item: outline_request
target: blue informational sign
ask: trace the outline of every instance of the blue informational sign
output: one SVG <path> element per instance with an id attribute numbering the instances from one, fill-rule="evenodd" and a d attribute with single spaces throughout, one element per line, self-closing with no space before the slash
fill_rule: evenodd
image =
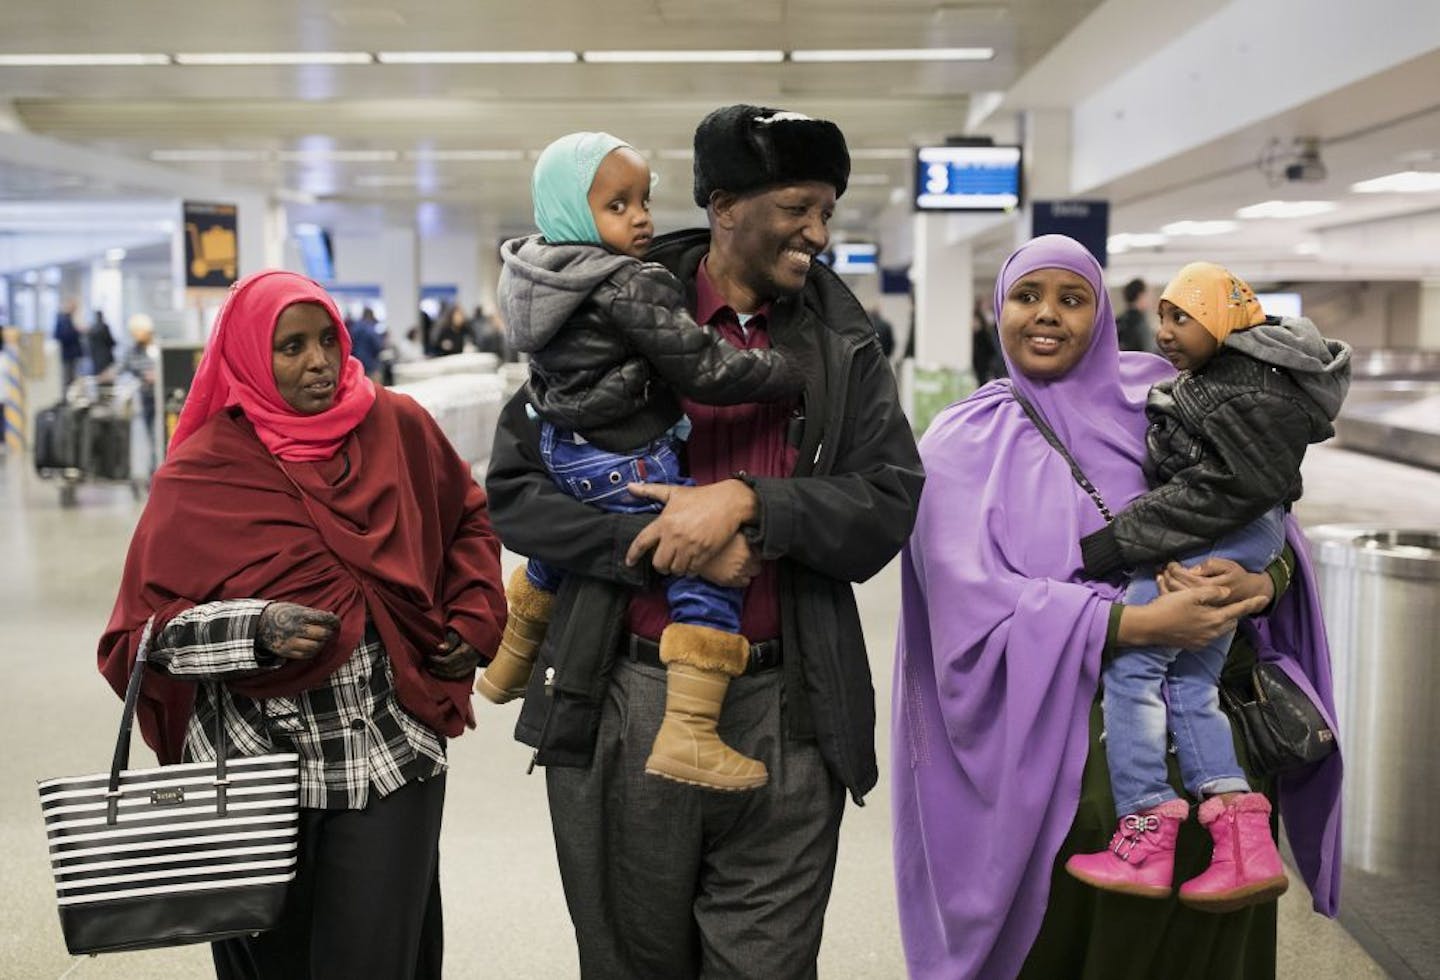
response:
<path id="1" fill-rule="evenodd" d="M 916 151 L 915 210 L 968 211 L 1010 211 L 1021 204 L 1021 149 L 1017 146 L 970 145 L 952 146 L 919 147 Z"/>
<path id="2" fill-rule="evenodd" d="M 1032 208 L 1032 236 L 1051 234 L 1065 235 L 1081 243 L 1096 257 L 1103 269 L 1108 263 L 1107 244 L 1108 236 L 1109 202 L 1101 200 L 1066 200 L 1062 201 L 1034 201 Z"/>

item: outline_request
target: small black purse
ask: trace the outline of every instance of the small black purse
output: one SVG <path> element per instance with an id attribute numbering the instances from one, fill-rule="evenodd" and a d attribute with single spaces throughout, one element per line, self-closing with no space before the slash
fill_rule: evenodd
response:
<path id="1" fill-rule="evenodd" d="M 1310 698 L 1290 678 L 1279 665 L 1261 661 L 1252 669 L 1250 690 L 1239 691 L 1220 685 L 1220 703 L 1246 745 L 1251 768 L 1263 776 L 1290 772 L 1321 761 L 1337 749 L 1334 732 Z M 1090 496 L 1108 525 L 1115 517 L 1097 490 L 1050 427 L 1023 395 L 1012 386 L 1013 397 L 1044 438 L 1067 463 L 1077 484 Z"/>
<path id="2" fill-rule="evenodd" d="M 1222 683 L 1220 687 L 1221 703 L 1246 746 L 1251 768 L 1264 775 L 1288 773 L 1321 761 L 1337 749 L 1334 731 L 1311 700 L 1278 664 L 1261 661 L 1251 670 L 1249 690 L 1237 690 Z"/>

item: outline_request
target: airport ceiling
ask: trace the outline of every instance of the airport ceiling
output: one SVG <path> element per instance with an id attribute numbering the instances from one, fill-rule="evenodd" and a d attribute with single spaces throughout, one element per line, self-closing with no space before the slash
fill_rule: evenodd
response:
<path id="1" fill-rule="evenodd" d="M 972 93 L 1005 90 L 1095 7 L 1100 0 L 545 0 L 394 5 L 297 0 L 201 5 L 160 0 L 52 0 L 44 4 L 8 4 L 0 20 L 0 54 L 123 53 L 170 56 L 163 65 L 0 68 L 0 83 L 15 124 L 34 133 L 234 183 L 262 185 L 290 200 L 370 205 L 372 211 L 413 209 L 419 201 L 459 224 L 487 214 L 500 228 L 529 227 L 528 178 L 533 152 L 558 135 L 581 128 L 611 130 L 648 153 L 660 179 L 656 217 L 690 218 L 689 142 L 697 119 L 716 105 L 742 101 L 792 108 L 841 123 L 854 153 L 854 178 L 841 215 L 856 223 L 872 219 L 897 187 L 909 187 L 909 146 L 962 132 Z M 836 63 L 801 62 L 795 51 L 992 47 L 993 57 L 981 61 Z M 648 64 L 599 62 L 596 51 L 786 51 L 780 63 Z M 11 168 L 0 172 L 0 198 L 93 196 L 106 190 L 95 182 Z M 580 53 L 581 61 L 527 64 L 394 64 L 392 53 L 459 51 Z M 358 64 L 243 66 L 185 64 L 187 54 L 299 51 L 357 55 Z"/>

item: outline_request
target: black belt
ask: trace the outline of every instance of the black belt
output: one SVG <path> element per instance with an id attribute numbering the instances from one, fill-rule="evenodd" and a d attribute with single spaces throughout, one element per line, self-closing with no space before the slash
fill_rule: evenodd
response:
<path id="1" fill-rule="evenodd" d="M 753 675 L 779 667 L 783 661 L 780 639 L 771 639 L 750 644 L 750 655 L 745 675 Z M 632 661 L 663 668 L 659 653 L 659 643 L 631 633 L 628 642 L 628 656 Z"/>

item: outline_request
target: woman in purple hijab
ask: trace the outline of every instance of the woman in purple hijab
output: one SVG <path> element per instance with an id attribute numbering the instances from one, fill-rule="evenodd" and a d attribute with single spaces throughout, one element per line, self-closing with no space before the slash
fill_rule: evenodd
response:
<path id="1" fill-rule="evenodd" d="M 903 606 L 895 664 L 893 756 L 894 846 L 903 940 L 912 977 L 939 980 L 974 978 L 1274 977 L 1275 903 L 1220 915 L 1190 910 L 1174 900 L 1145 899 L 1092 890 L 1060 871 L 1068 854 L 1105 847 L 1114 824 L 1096 695 L 1101 659 L 1146 641 L 1195 646 L 1269 603 L 1287 577 L 1245 573 L 1238 565 L 1213 579 L 1175 571 L 1174 589 L 1147 606 L 1119 606 L 1120 584 L 1083 578 L 1079 539 L 1102 526 L 1101 501 L 1113 513 L 1144 491 L 1144 403 L 1150 385 L 1174 373 L 1158 356 L 1119 352 L 1115 323 L 1097 261 L 1072 239 L 1053 235 L 1034 239 L 1009 258 L 997 282 L 995 304 L 1010 381 L 994 381 L 939 415 L 920 444 L 928 481 L 902 571 Z M 1328 662 L 1307 562 L 1293 524 L 1287 553 L 1295 584 L 1233 645 L 1226 670 L 1247 670 L 1257 656 L 1280 661 L 1332 716 Z M 1339 753 L 1279 790 L 1290 841 L 1319 911 L 1333 915 L 1338 898 Z M 1199 872 L 1208 861 L 1209 836 L 1191 820 L 1181 831 L 1175 879 Z M 1091 485 L 1084 488 L 1016 401 L 1017 390 L 1050 427 Z M 1253 784 L 1273 797 L 1275 785 L 1258 777 Z"/>

